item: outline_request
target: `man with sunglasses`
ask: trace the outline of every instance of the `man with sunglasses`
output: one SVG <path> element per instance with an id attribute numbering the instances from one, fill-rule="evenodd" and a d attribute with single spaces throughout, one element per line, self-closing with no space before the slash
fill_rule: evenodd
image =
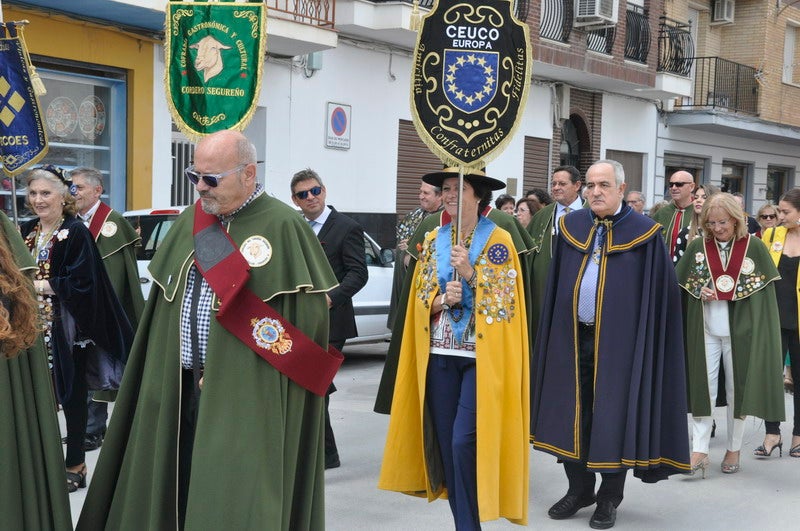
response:
<path id="1" fill-rule="evenodd" d="M 694 178 L 691 173 L 680 169 L 671 175 L 668 182 L 669 190 L 672 200 L 669 204 L 661 208 L 653 216 L 654 221 L 662 225 L 662 233 L 671 257 L 674 258 L 678 233 L 684 228 L 689 226 L 692 218 L 693 192 L 695 188 Z"/>
<path id="2" fill-rule="evenodd" d="M 329 344 L 341 351 L 346 340 L 358 336 L 352 299 L 354 295 L 364 287 L 368 278 L 364 245 L 363 229 L 357 222 L 326 205 L 326 189 L 319 175 L 310 168 L 298 172 L 291 178 L 290 187 L 294 204 L 301 209 L 303 216 L 318 238 L 339 285 L 326 294 L 330 317 Z M 332 382 L 325 399 L 325 469 L 340 467 L 340 461 L 328 410 L 330 394 L 337 390 Z"/>
<path id="3" fill-rule="evenodd" d="M 243 133 L 223 130 L 200 139 L 187 174 L 201 199 L 178 217 L 149 266 L 155 282 L 142 317 L 100 459 L 77 529 L 324 529 L 324 464 L 321 450 L 325 392 L 335 371 L 327 360 L 328 312 L 325 295 L 337 282 L 313 233 L 290 206 L 266 194 L 256 179 L 256 150 Z"/>

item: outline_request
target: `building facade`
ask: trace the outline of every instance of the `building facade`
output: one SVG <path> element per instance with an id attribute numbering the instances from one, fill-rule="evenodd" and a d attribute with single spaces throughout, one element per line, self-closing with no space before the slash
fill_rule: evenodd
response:
<path id="1" fill-rule="evenodd" d="M 507 192 L 516 197 L 531 187 L 547 188 L 552 168 L 568 162 L 584 170 L 598 158 L 615 158 L 624 164 L 630 188 L 643 190 L 649 206 L 664 197 L 666 179 L 676 168 L 690 169 L 699 180 L 742 192 L 751 211 L 798 183 L 795 176 L 800 163 L 800 33 L 800 10 L 789 2 L 769 0 L 606 0 L 515 0 L 514 12 L 529 24 L 534 62 L 530 95 L 518 132 L 503 153 L 487 167 L 488 173 L 507 182 Z M 392 244 L 395 217 L 415 207 L 420 175 L 441 166 L 415 135 L 409 105 L 411 58 L 417 34 L 409 29 L 413 8 L 411 1 L 327 0 L 293 3 L 268 0 L 267 53 L 258 110 L 246 132 L 258 147 L 260 178 L 270 193 L 290 204 L 289 181 L 293 173 L 309 166 L 320 173 L 328 189 L 328 203 L 355 215 L 384 245 Z M 54 0 L 2 1 L 5 19 L 30 19 L 27 40 L 36 64 L 44 71 L 49 93 L 42 106 L 50 111 L 51 140 L 64 139 L 52 155 L 65 166 L 91 161 L 109 173 L 112 205 L 126 209 L 186 204 L 195 199 L 181 172 L 191 160 L 193 145 L 172 126 L 164 93 L 163 2 L 152 0 L 85 0 L 89 14 Z M 332 112 L 343 112 L 348 119 L 340 137 L 331 138 Z M 92 89 L 72 94 L 72 84 L 93 84 Z M 421 0 L 423 15 L 433 0 Z M 99 140 L 113 142 L 105 151 Z"/>

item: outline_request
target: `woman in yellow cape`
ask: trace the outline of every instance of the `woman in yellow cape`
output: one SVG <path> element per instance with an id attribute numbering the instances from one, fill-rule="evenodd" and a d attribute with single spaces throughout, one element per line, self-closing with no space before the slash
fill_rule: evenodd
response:
<path id="1" fill-rule="evenodd" d="M 521 266 L 510 235 L 484 216 L 493 189 L 504 187 L 504 183 L 477 173 L 464 176 L 460 244 L 452 245 L 453 220 L 458 206 L 458 174 L 448 170 L 424 176 L 423 181 L 442 188 L 446 212 L 440 227 L 426 235 L 411 285 L 385 451 L 378 488 L 434 498 L 448 497 L 457 529 L 480 529 L 480 522 L 504 517 L 520 525 L 527 525 L 529 445 L 529 368 L 527 323 Z M 452 280 L 454 268 L 461 280 Z"/>

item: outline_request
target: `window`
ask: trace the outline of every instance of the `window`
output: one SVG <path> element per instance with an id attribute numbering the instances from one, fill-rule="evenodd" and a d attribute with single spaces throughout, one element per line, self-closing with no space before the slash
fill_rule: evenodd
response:
<path id="1" fill-rule="evenodd" d="M 55 165 L 70 170 L 80 166 L 94 167 L 101 171 L 104 177 L 104 190 L 102 199 L 119 211 L 124 211 L 126 203 L 126 134 L 127 127 L 125 74 L 121 71 L 107 71 L 76 65 L 56 65 L 34 60 L 48 93 L 39 97 L 40 109 L 48 137 L 49 151 L 41 163 Z M 21 219 L 31 214 L 24 207 L 24 173 L 18 177 L 17 201 Z M 10 190 L 3 188 L 0 194 L 7 196 L 2 202 L 3 209 L 10 215 Z"/>
<path id="2" fill-rule="evenodd" d="M 772 166 L 768 166 L 767 175 L 767 181 L 766 200 L 776 205 L 780 198 L 789 188 L 789 183 L 791 172 L 790 168 Z"/>
<path id="3" fill-rule="evenodd" d="M 798 26 L 787 24 L 785 33 L 783 58 L 782 81 L 785 83 L 796 84 L 800 84 L 800 56 L 800 50 L 798 47 Z"/>
<path id="4" fill-rule="evenodd" d="M 731 193 L 741 193 L 745 195 L 745 200 L 747 200 L 746 180 L 749 173 L 750 166 L 746 165 L 723 161 L 722 168 L 721 191 Z"/>

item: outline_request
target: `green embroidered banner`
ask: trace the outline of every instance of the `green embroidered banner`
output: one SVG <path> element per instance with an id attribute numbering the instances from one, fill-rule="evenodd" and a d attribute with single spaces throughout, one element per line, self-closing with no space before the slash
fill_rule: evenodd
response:
<path id="1" fill-rule="evenodd" d="M 195 140 L 205 135 L 224 129 L 244 130 L 254 114 L 260 90 L 266 42 L 265 9 L 264 1 L 236 2 L 223 0 L 215 2 L 191 2 L 169 1 L 166 12 L 165 82 L 169 107 L 175 122 L 186 135 Z"/>

